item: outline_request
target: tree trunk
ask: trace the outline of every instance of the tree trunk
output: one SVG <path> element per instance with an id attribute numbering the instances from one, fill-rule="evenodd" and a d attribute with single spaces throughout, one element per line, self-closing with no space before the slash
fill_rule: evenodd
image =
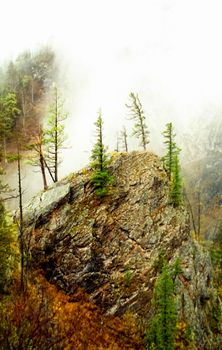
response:
<path id="1" fill-rule="evenodd" d="M 48 187 L 47 182 L 46 176 L 45 167 L 44 157 L 42 153 L 42 149 L 40 145 L 40 153 L 39 157 L 40 165 L 42 176 L 44 188 L 44 190 L 47 190 Z"/>
<path id="2" fill-rule="evenodd" d="M 198 216 L 198 226 L 197 224 L 198 230 L 198 237 L 200 237 L 201 229 L 201 218 L 200 220 L 201 214 L 201 197 L 200 192 L 199 190 L 197 194 L 198 208 L 198 213 L 197 218 Z"/>
<path id="3" fill-rule="evenodd" d="M 7 163 L 7 146 L 6 137 L 4 133 L 3 140 L 3 155 L 4 163 Z"/>
<path id="4" fill-rule="evenodd" d="M 21 290 L 23 293 L 25 290 L 25 253 L 24 234 L 23 214 L 23 207 L 22 188 L 21 170 L 20 155 L 20 151 L 18 143 L 17 145 L 17 156 L 18 176 L 18 180 L 19 200 L 19 219 L 20 217 L 19 224 L 19 240 L 20 244 L 21 264 L 20 282 L 20 286 Z"/>
<path id="5" fill-rule="evenodd" d="M 26 129 L 25 131 L 26 125 L 26 110 L 25 99 L 24 92 L 22 89 L 21 93 L 22 107 L 22 127 L 24 131 L 25 136 L 26 134 Z"/>
<path id="6" fill-rule="evenodd" d="M 99 126 L 99 140 L 100 146 L 99 161 L 100 170 L 102 173 L 104 165 L 103 162 L 103 142 L 102 127 L 102 121 Z"/>
<path id="7" fill-rule="evenodd" d="M 56 94 L 55 99 L 56 97 L 55 106 L 56 110 L 55 111 L 55 155 L 54 172 L 54 178 L 56 183 L 58 180 L 58 92 L 56 87 Z"/>

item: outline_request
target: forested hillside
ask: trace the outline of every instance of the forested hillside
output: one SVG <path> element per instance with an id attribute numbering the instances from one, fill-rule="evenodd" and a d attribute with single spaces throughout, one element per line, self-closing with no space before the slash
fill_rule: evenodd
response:
<path id="1" fill-rule="evenodd" d="M 158 129 L 164 150 L 161 158 L 151 152 L 150 121 L 153 117 L 146 112 L 142 96 L 135 92 L 129 93 L 125 106 L 126 112 L 125 125 L 113 136 L 116 149 L 109 149 L 104 140 L 110 130 L 106 129 L 102 108 L 98 112 L 93 126 L 95 139 L 87 167 L 60 180 L 60 170 L 66 138 L 66 122 L 67 115 L 63 96 L 57 81 L 59 69 L 55 52 L 48 46 L 34 52 L 25 52 L 1 68 L 0 89 L 0 309 L 2 322 L 0 326 L 0 349 L 4 350 L 133 349 L 170 350 L 177 349 L 200 350 L 219 350 L 222 338 L 221 303 L 221 273 L 222 259 L 221 236 L 221 203 L 222 189 L 220 175 L 222 169 L 220 124 L 216 132 L 212 123 L 203 135 L 206 142 L 199 143 L 193 155 L 190 140 L 196 137 L 190 133 L 183 143 L 185 151 L 180 149 L 174 125 L 169 119 L 163 130 Z M 32 193 L 36 180 L 33 175 L 24 188 L 24 169 L 27 163 L 40 173 L 42 191 L 36 194 L 28 204 L 24 198 L 25 191 Z M 16 200 L 17 206 L 13 214 L 6 211 L 8 199 Z M 16 189 L 9 188 L 11 175 L 16 177 Z M 6 170 L 6 178 L 1 179 Z M 181 154 L 183 161 L 181 170 Z"/>
<path id="2" fill-rule="evenodd" d="M 39 127 L 45 112 L 45 103 L 53 83 L 56 78 L 56 65 L 55 54 L 51 48 L 44 47 L 35 52 L 24 52 L 18 56 L 15 60 L 5 64 L 1 69 L 0 80 L 0 160 L 2 164 L 7 163 L 11 155 L 15 150 L 18 137 L 23 146 L 27 145 L 30 140 L 38 133 Z"/>

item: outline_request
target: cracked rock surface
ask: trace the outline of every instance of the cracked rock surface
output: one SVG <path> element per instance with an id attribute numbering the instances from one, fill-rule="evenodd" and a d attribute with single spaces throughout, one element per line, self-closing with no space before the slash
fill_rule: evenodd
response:
<path id="1" fill-rule="evenodd" d="M 91 299 L 107 314 L 121 315 L 129 310 L 136 314 L 142 323 L 146 324 L 152 313 L 152 301 L 154 284 L 158 273 L 158 257 L 163 253 L 171 265 L 179 256 L 182 272 L 177 276 L 175 297 L 178 307 L 178 315 L 189 323 L 196 337 L 196 341 L 205 349 L 218 349 L 218 343 L 213 337 L 210 324 L 210 318 L 219 302 L 211 283 L 212 272 L 209 255 L 190 237 L 189 218 L 185 208 L 175 209 L 168 202 L 169 183 L 166 173 L 159 158 L 153 154 L 146 152 L 133 152 L 118 155 L 111 166 L 111 171 L 115 178 L 112 194 L 104 198 L 100 199 L 95 196 L 90 180 L 90 170 L 79 172 L 46 192 L 45 197 L 41 196 L 41 215 L 36 214 L 37 207 L 29 205 L 27 210 L 26 227 L 27 240 L 29 241 L 32 267 L 42 269 L 49 281 L 56 284 L 67 293 L 72 293 L 79 287 L 84 288 L 89 294 Z M 39 202 L 37 197 L 32 203 Z"/>

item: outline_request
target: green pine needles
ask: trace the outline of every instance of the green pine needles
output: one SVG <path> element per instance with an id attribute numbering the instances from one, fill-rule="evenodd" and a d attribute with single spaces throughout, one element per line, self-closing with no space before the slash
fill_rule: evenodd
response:
<path id="1" fill-rule="evenodd" d="M 164 166 L 168 174 L 169 178 L 170 179 L 171 179 L 173 171 L 174 159 L 176 158 L 174 158 L 177 151 L 178 150 L 175 142 L 175 138 L 176 134 L 175 135 L 173 131 L 173 127 L 172 123 L 168 123 L 166 124 L 166 128 L 162 133 L 164 137 L 164 143 L 166 146 L 166 153 L 163 158 Z"/>
<path id="2" fill-rule="evenodd" d="M 91 177 L 91 180 L 94 185 L 96 195 L 100 197 L 104 196 L 110 193 L 110 187 L 113 182 L 113 177 L 109 174 L 108 169 L 110 162 L 110 158 L 107 152 L 107 147 L 103 143 L 103 122 L 101 114 L 101 111 L 99 111 L 97 121 L 95 122 L 96 130 L 96 134 L 97 140 L 92 150 L 91 159 L 91 166 L 93 170 L 93 173 Z"/>
<path id="3" fill-rule="evenodd" d="M 174 299 L 174 283 L 167 264 L 165 263 L 162 269 L 162 272 L 159 276 L 156 282 L 155 287 L 154 301 L 155 313 L 152 320 L 146 337 L 147 349 L 166 350 L 173 350 L 174 346 L 176 330 L 176 323 L 177 319 L 176 312 L 176 307 Z"/>
<path id="4" fill-rule="evenodd" d="M 182 203 L 182 182 L 180 169 L 179 158 L 180 149 L 177 146 L 175 141 L 175 137 L 176 135 L 173 130 L 173 126 L 172 123 L 168 123 L 167 122 L 165 132 L 164 130 L 163 135 L 165 139 L 164 143 L 166 146 L 166 153 L 162 159 L 164 163 L 164 166 L 168 174 L 170 182 L 170 203 L 175 207 L 179 207 Z"/>
<path id="5" fill-rule="evenodd" d="M 177 149 L 177 153 L 176 151 L 173 160 L 173 165 L 171 183 L 170 198 L 171 204 L 175 207 L 179 207 L 182 203 L 182 181 L 180 173 L 179 156 L 179 151 L 181 151 Z"/>
<path id="6" fill-rule="evenodd" d="M 7 163 L 7 141 L 9 140 L 13 133 L 14 127 L 15 129 L 16 120 L 16 116 L 20 114 L 20 110 L 18 108 L 18 103 L 17 98 L 15 93 L 6 91 L 0 94 L 0 161 L 2 160 Z"/>

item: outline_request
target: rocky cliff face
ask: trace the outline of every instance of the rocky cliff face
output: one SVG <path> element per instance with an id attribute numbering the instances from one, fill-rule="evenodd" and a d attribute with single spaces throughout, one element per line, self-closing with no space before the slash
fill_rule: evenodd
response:
<path id="1" fill-rule="evenodd" d="M 180 259 L 182 271 L 177 277 L 175 298 L 177 302 L 179 318 L 184 320 L 190 325 L 199 349 L 220 349 L 219 341 L 213 333 L 219 332 L 218 319 L 219 302 L 212 285 L 212 271 L 209 255 L 190 237 L 189 218 L 184 207 L 177 209 L 168 204 L 168 180 L 159 158 L 153 154 L 136 152 L 129 154 L 119 154 L 112 164 L 111 171 L 116 179 L 111 195 L 101 199 L 95 196 L 90 180 L 89 170 L 82 171 L 62 181 L 41 195 L 34 198 L 25 210 L 26 237 L 29 242 L 32 268 L 41 268 L 49 281 L 56 284 L 67 293 L 72 293 L 80 286 L 88 292 L 92 300 L 107 314 L 121 315 L 130 309 L 143 324 L 147 324 L 152 312 L 153 287 L 158 273 L 158 262 L 162 253 L 172 265 L 176 258 Z"/>

